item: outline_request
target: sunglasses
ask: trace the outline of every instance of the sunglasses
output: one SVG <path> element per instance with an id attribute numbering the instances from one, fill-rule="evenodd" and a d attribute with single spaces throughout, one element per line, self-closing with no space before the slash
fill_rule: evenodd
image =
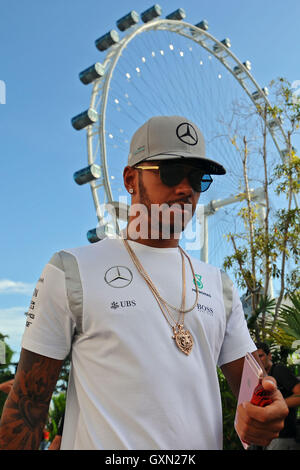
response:
<path id="1" fill-rule="evenodd" d="M 194 191 L 199 192 L 204 192 L 208 190 L 213 180 L 211 176 L 207 174 L 204 174 L 202 170 L 191 166 L 179 163 L 170 164 L 170 162 L 166 163 L 162 163 L 156 166 L 135 166 L 134 168 L 145 170 L 159 170 L 160 180 L 166 185 L 170 187 L 178 185 L 186 176 L 190 184 Z"/>

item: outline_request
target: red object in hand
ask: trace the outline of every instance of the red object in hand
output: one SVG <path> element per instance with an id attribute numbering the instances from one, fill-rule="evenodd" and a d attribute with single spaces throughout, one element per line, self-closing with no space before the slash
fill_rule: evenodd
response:
<path id="1" fill-rule="evenodd" d="M 272 403 L 272 401 L 270 397 L 270 392 L 265 390 L 261 384 L 258 384 L 253 393 L 250 403 L 262 407 L 266 406 Z"/>

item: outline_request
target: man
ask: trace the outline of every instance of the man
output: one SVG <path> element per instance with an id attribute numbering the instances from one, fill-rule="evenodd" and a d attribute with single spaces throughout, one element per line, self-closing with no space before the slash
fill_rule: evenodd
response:
<path id="1" fill-rule="evenodd" d="M 226 171 L 219 163 L 206 158 L 203 136 L 195 124 L 180 116 L 157 116 L 146 122 L 132 137 L 128 164 L 124 170 L 124 185 L 132 197 L 129 222 L 123 238 L 106 239 L 88 246 L 56 253 L 45 268 L 35 290 L 22 343 L 23 348 L 13 389 L 7 401 L 0 431 L 0 448 L 37 448 L 52 393 L 63 361 L 72 348 L 72 361 L 61 449 L 222 449 L 222 419 L 220 395 L 216 370 L 217 364 L 221 367 L 234 392 L 238 393 L 245 353 L 257 350 L 248 332 L 237 290 L 220 270 L 189 257 L 179 246 L 179 235 L 195 211 L 200 195 L 212 182 L 211 174 L 222 175 Z M 280 431 L 288 409 L 273 379 L 264 380 L 264 387 L 272 392 L 273 403 L 264 409 L 245 402 L 240 406 L 236 426 L 242 439 L 254 445 L 267 445 Z M 162 211 L 151 210 L 163 204 Z"/>
<path id="2" fill-rule="evenodd" d="M 289 409 L 289 413 L 285 420 L 284 428 L 280 431 L 279 438 L 273 440 L 268 447 L 268 450 L 300 450 L 300 441 L 296 442 L 297 434 L 297 407 L 300 406 L 300 382 L 288 368 L 281 364 L 273 364 L 272 357 L 269 346 L 265 343 L 261 342 L 256 344 L 259 357 L 267 373 L 276 379 L 277 385 L 283 396 Z"/>

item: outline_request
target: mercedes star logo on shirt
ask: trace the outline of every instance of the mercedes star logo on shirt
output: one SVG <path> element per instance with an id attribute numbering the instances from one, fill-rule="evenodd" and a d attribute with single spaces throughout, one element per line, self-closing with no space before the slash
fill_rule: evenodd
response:
<path id="1" fill-rule="evenodd" d="M 183 142 L 189 145 L 196 145 L 198 142 L 198 137 L 196 131 L 192 125 L 186 122 L 179 125 L 176 130 L 177 137 Z"/>
<path id="2" fill-rule="evenodd" d="M 113 266 L 106 271 L 104 278 L 105 282 L 110 286 L 116 288 L 122 288 L 128 286 L 132 281 L 133 276 L 131 271 L 127 267 L 123 266 Z"/>

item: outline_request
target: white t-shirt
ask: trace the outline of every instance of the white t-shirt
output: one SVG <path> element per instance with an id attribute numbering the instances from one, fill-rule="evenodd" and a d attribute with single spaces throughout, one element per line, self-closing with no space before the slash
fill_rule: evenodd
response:
<path id="1" fill-rule="evenodd" d="M 222 449 L 222 419 L 221 402 L 216 367 L 235 360 L 256 349 L 250 337 L 237 291 L 219 269 L 192 258 L 199 291 L 197 307 L 185 314 L 184 326 L 192 333 L 194 345 L 189 357 L 180 351 L 172 338 L 173 332 L 148 286 L 134 265 L 121 239 L 106 239 L 97 243 L 57 253 L 46 266 L 37 284 L 27 316 L 27 323 L 22 342 L 23 348 L 51 358 L 64 359 L 71 350 L 72 360 L 61 449 Z M 143 266 L 164 299 L 174 306 L 181 306 L 182 281 L 181 258 L 178 248 L 153 248 L 134 242 L 129 242 Z M 195 300 L 195 287 L 190 266 L 185 258 L 186 284 L 186 307 L 192 306 Z M 172 315 L 177 319 L 177 313 L 171 310 Z"/>

